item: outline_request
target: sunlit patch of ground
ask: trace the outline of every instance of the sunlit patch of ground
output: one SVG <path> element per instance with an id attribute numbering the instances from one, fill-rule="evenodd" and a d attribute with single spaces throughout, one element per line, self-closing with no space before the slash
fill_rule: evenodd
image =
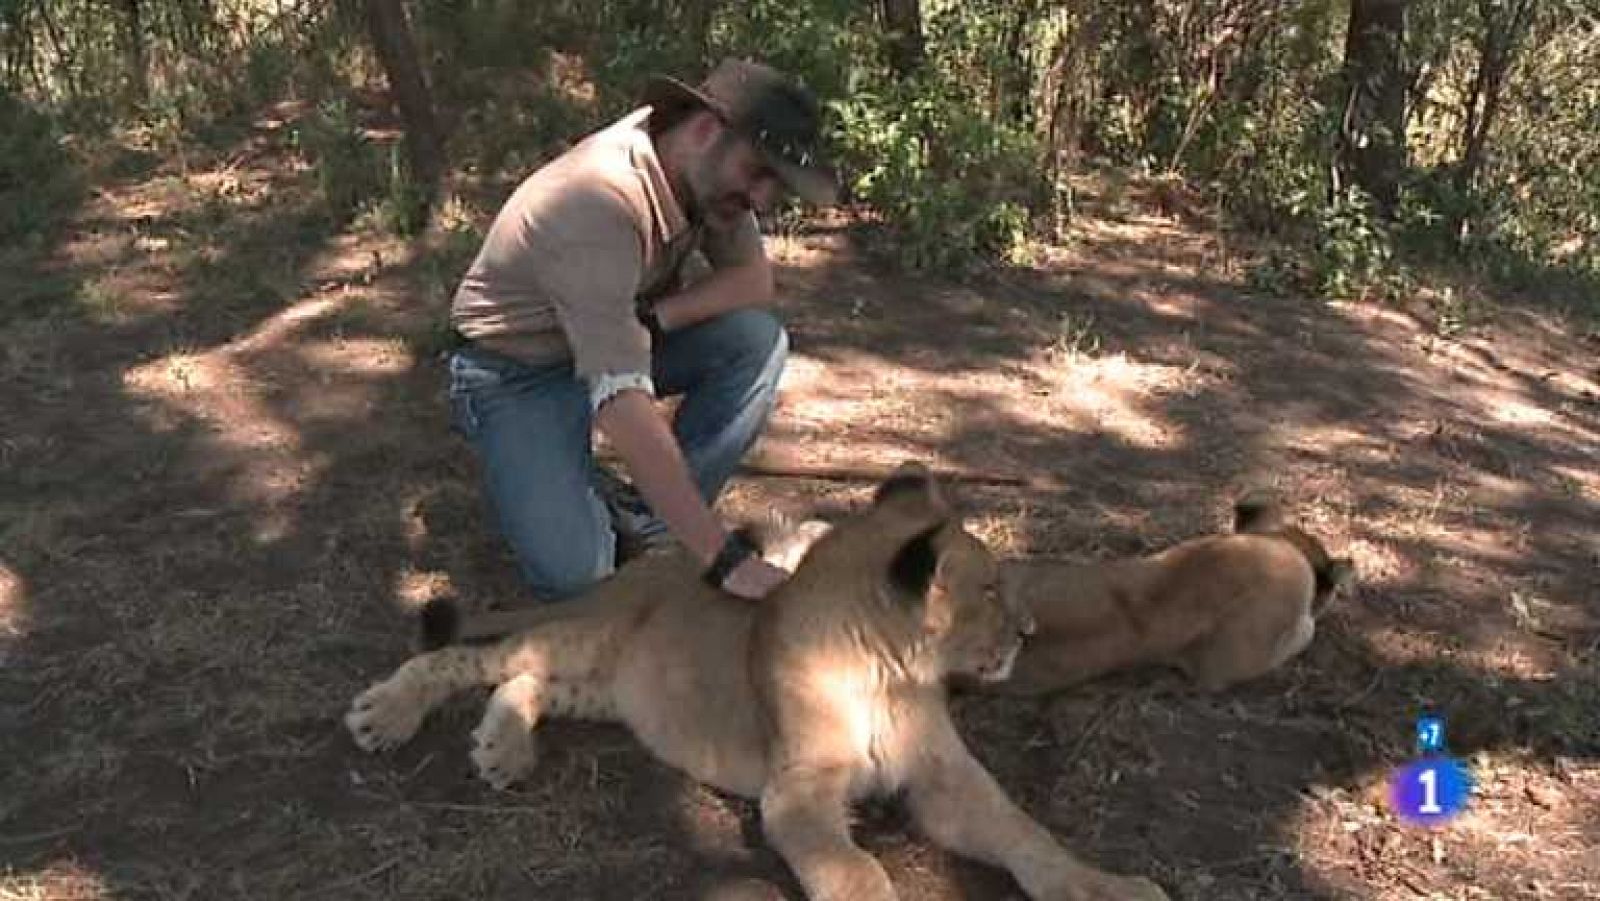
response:
<path id="1" fill-rule="evenodd" d="M 1508 313 L 1449 336 L 1415 309 L 1249 295 L 1236 280 L 1221 236 L 1190 232 L 1165 215 L 1075 222 L 1076 245 L 1042 254 L 1042 271 L 961 285 L 886 273 L 861 263 L 829 219 L 773 241 L 796 349 L 763 451 L 817 465 L 885 467 L 911 456 L 980 476 L 1046 475 L 1048 485 L 963 484 L 969 526 L 998 552 L 1120 556 L 1225 527 L 1237 489 L 1260 484 L 1286 497 L 1297 520 L 1355 559 L 1359 585 L 1330 612 L 1309 652 L 1277 675 L 1217 699 L 1138 677 L 1039 703 L 960 700 L 963 731 L 1003 784 L 1076 851 L 1121 870 L 1154 874 L 1181 899 L 1588 899 L 1598 892 L 1595 652 L 1600 413 L 1592 355 L 1560 323 Z M 687 784 L 614 729 L 552 724 L 537 776 L 514 792 L 491 792 L 466 775 L 466 749 L 479 698 L 449 706 L 409 746 L 381 759 L 356 753 L 335 722 L 349 695 L 406 658 L 419 605 L 452 594 L 474 604 L 528 600 L 483 501 L 471 452 L 449 432 L 436 349 L 423 348 L 471 246 L 438 253 L 363 230 L 327 235 L 302 161 L 272 145 L 302 108 L 282 108 L 233 153 L 104 187 L 39 278 L 61 282 L 5 324 L 0 401 L 25 413 L 0 434 L 0 466 L 22 491 L 0 498 L 0 622 L 7 676 L 0 688 L 0 752 L 31 766 L 0 769 L 0 898 L 247 897 L 700 898 L 702 883 L 756 876 L 777 893 L 795 890 L 761 839 L 755 806 Z M 1410 718 L 1437 704 L 1481 783 L 1471 814 L 1437 834 L 1402 828 L 1383 805 L 1384 776 L 1410 753 Z M 890 817 L 857 830 L 907 896 L 943 901 L 1013 898 L 1007 877 L 938 852 Z M 722 506 L 731 516 L 866 499 L 871 479 L 736 478 Z M 559 57 L 515 91 L 557 91 L 579 105 L 594 98 L 582 69 Z M 468 243 L 494 205 L 455 202 L 444 242 Z"/>
<path id="2" fill-rule="evenodd" d="M 52 863 L 40 869 L 26 872 L 17 871 L 8 867 L 0 868 L 0 901 L 109 901 L 117 896 L 116 891 L 91 869 L 71 860 L 65 860 Z"/>
<path id="3" fill-rule="evenodd" d="M 27 596 L 24 582 L 20 574 L 0 560 L 0 640 L 19 634 L 27 613 L 25 605 Z"/>

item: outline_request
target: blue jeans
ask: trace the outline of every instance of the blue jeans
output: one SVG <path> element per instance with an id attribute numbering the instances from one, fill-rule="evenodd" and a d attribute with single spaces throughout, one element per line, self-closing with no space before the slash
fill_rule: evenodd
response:
<path id="1" fill-rule="evenodd" d="M 451 409 L 455 427 L 472 443 L 482 466 L 485 486 L 502 533 L 512 547 L 525 579 L 538 596 L 553 600 L 579 593 L 615 569 L 616 542 L 610 511 L 596 490 L 592 416 L 587 385 L 575 375 L 570 361 L 535 367 L 471 345 L 456 351 L 449 360 Z M 684 395 L 671 426 L 698 488 L 710 505 L 765 426 L 787 355 L 788 338 L 777 318 L 765 310 L 743 309 L 658 337 L 653 355 L 652 380 L 661 396 Z"/>

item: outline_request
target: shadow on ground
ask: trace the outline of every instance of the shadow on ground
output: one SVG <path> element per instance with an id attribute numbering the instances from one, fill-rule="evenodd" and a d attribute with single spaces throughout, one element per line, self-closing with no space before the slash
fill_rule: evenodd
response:
<path id="1" fill-rule="evenodd" d="M 28 340 L 5 359 L 7 522 L 0 547 L 6 680 L 0 702 L 0 753 L 31 764 L 0 774 L 0 847 L 7 873 L 48 885 L 88 884 L 105 897 L 693 898 L 726 881 L 753 876 L 793 898 L 797 889 L 760 840 L 752 806 L 687 784 L 613 728 L 555 724 L 543 739 L 547 757 L 527 788 L 494 794 L 469 776 L 465 748 L 476 705 L 453 703 L 412 744 L 382 760 L 360 756 L 336 725 L 348 697 L 404 658 L 410 608 L 448 589 L 476 599 L 518 594 L 515 574 L 484 518 L 467 449 L 447 431 L 439 360 L 418 351 L 442 311 L 422 282 L 429 250 L 328 230 L 274 143 L 257 133 L 197 169 L 110 183 L 30 272 L 67 286 L 49 307 L 8 308 L 7 331 Z M 1180 898 L 1374 898 L 1391 885 L 1480 886 L 1509 898 L 1529 883 L 1595 884 L 1596 825 L 1576 802 L 1600 788 L 1584 778 L 1600 748 L 1593 717 L 1597 407 L 1584 399 L 1567 338 L 1513 313 L 1480 341 L 1442 342 L 1394 311 L 1252 295 L 1206 273 L 1176 230 L 1095 233 L 1077 260 L 968 287 L 888 275 L 854 263 L 836 237 L 799 238 L 784 261 L 797 366 L 768 442 L 816 457 L 890 463 L 908 454 L 975 469 L 1050 473 L 1062 488 L 1025 496 L 991 487 L 966 492 L 978 528 L 1007 553 L 1134 553 L 1216 527 L 1240 486 L 1262 482 L 1291 496 L 1309 526 L 1355 554 L 1365 579 L 1303 660 L 1259 684 L 1217 699 L 1134 678 L 1045 702 L 959 700 L 972 746 L 1029 808 L 1077 850 L 1114 869 L 1155 875 Z M 1375 812 L 1384 772 L 1408 756 L 1412 717 L 1425 708 L 1448 713 L 1454 752 L 1515 771 L 1515 785 L 1485 771 L 1485 829 L 1459 831 L 1442 863 Z M 984 899 L 1016 895 L 1002 874 L 947 858 L 907 835 L 892 807 L 868 813 L 861 834 L 909 897 Z M 772 479 L 739 482 L 729 509 L 859 498 L 867 488 Z M 1536 857 L 1494 836 L 1511 815 L 1565 830 Z M 1542 806 L 1498 794 L 1550 786 L 1575 799 Z"/>

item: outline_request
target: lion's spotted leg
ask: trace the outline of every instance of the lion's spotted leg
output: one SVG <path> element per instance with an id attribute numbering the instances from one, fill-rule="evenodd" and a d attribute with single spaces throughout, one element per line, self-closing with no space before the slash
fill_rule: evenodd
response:
<path id="1" fill-rule="evenodd" d="M 794 872 L 804 888 L 809 901 L 896 901 L 896 895 L 884 870 L 875 859 L 855 845 L 850 836 L 847 805 L 850 774 L 844 767 L 819 770 L 788 770 L 778 774 L 763 792 L 760 802 L 763 826 L 768 839 Z"/>
<path id="2" fill-rule="evenodd" d="M 490 698 L 483 719 L 473 733 L 474 745 L 471 756 L 481 777 L 497 789 L 505 789 L 518 780 L 530 770 L 536 761 L 533 733 L 541 712 L 545 684 L 543 679 L 533 674 L 522 674 L 502 684 Z"/>
<path id="3" fill-rule="evenodd" d="M 1087 865 L 1062 847 L 1050 833 L 1009 800 L 994 778 L 958 743 L 955 749 L 923 763 L 908 783 L 910 807 L 921 829 L 936 843 L 956 853 L 1007 869 L 1033 901 L 1167 901 L 1164 892 L 1146 879 L 1116 876 Z"/>
<path id="4" fill-rule="evenodd" d="M 500 643 L 503 663 L 499 668 L 504 681 L 491 696 L 479 726 L 473 731 L 474 747 L 471 755 L 480 775 L 494 787 L 504 789 L 524 776 L 537 762 L 533 732 L 541 719 L 550 716 L 611 719 L 618 716 L 611 687 L 612 669 L 604 664 L 605 631 L 575 620 L 551 624 Z"/>
<path id="5" fill-rule="evenodd" d="M 344 721 L 357 744 L 366 751 L 373 752 L 391 749 L 410 739 L 416 732 L 426 715 L 452 694 L 483 681 L 479 649 L 453 647 L 413 657 L 386 680 L 369 688 L 354 699 Z"/>

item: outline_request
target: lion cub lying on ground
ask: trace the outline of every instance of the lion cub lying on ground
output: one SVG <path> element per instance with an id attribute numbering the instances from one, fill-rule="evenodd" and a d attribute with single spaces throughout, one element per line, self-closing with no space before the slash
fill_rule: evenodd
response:
<path id="1" fill-rule="evenodd" d="M 1012 679 L 992 689 L 1005 693 L 1038 694 L 1066 688 L 1115 670 L 1149 664 L 1177 667 L 1204 690 L 1215 691 L 1269 672 L 1303 650 L 1314 636 L 1315 617 L 1353 572 L 1348 559 L 1332 559 L 1317 539 L 1294 526 L 1287 526 L 1276 503 L 1249 496 L 1235 505 L 1235 534 L 1200 537 L 1152 555 L 1122 561 L 1078 563 L 1041 560 L 1008 562 L 1004 575 L 1007 591 L 1016 594 L 1034 614 L 1039 626 L 1020 655 Z"/>
<path id="2" fill-rule="evenodd" d="M 622 720 L 658 757 L 721 789 L 759 799 L 764 830 L 813 900 L 888 901 L 896 896 L 882 867 L 850 840 L 848 803 L 870 793 L 905 790 L 913 816 L 934 841 L 956 852 L 1009 869 L 1030 898 L 1063 901 L 1164 900 L 1163 892 L 1148 880 L 1115 876 L 1081 863 L 1013 803 L 965 747 L 947 713 L 943 683 L 953 673 L 988 682 L 1006 678 L 1031 621 L 998 591 L 996 563 L 985 547 L 962 528 L 924 469 L 910 466 L 881 485 L 872 506 L 818 537 L 789 580 L 761 603 L 739 600 L 699 584 L 692 559 L 675 554 L 645 557 L 624 568 L 569 616 L 555 618 L 490 646 L 450 646 L 417 656 L 354 700 L 345 722 L 361 748 L 380 751 L 408 740 L 429 711 L 457 691 L 479 684 L 498 685 L 474 737 L 473 759 L 486 780 L 501 787 L 524 775 L 535 761 L 532 730 L 545 714 Z"/>

